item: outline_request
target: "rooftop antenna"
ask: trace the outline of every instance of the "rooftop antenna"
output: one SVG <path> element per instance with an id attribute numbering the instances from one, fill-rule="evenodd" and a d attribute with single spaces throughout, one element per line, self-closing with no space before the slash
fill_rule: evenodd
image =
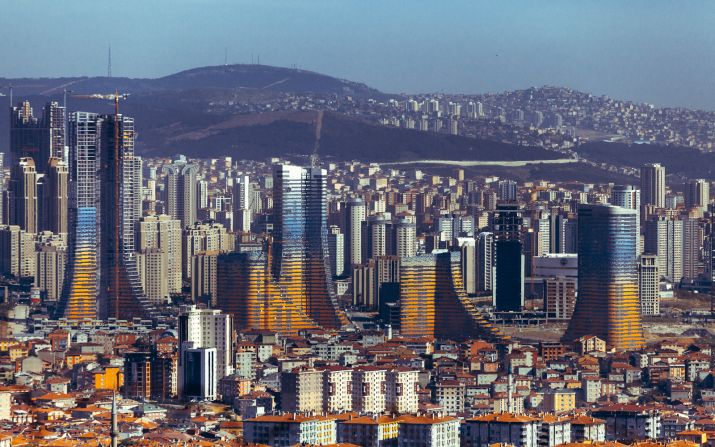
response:
<path id="1" fill-rule="evenodd" d="M 312 168 L 318 168 L 320 164 L 319 156 L 318 155 L 318 151 L 320 144 L 320 140 L 322 129 L 323 114 L 324 114 L 323 110 L 319 110 L 317 116 L 316 120 L 315 135 L 315 142 L 314 146 L 313 151 L 310 157 L 310 164 Z"/>
<path id="2" fill-rule="evenodd" d="M 108 60 L 107 73 L 107 77 L 110 78 L 112 77 L 112 66 L 111 47 L 111 43 L 108 48 Z"/>
<path id="3" fill-rule="evenodd" d="M 110 433 L 111 447 L 117 447 L 118 443 L 119 429 L 118 431 L 117 417 L 116 394 L 116 390 L 112 396 L 112 401 L 111 420 Z"/>

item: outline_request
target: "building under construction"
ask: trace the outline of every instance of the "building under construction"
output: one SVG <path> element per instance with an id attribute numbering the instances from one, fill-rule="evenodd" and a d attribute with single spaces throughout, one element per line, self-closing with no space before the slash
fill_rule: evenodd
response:
<path id="1" fill-rule="evenodd" d="M 82 112 L 73 113 L 69 122 L 72 173 L 70 181 L 71 210 L 70 221 L 70 256 L 64 290 L 57 311 L 58 316 L 70 319 L 115 318 L 124 319 L 153 317 L 155 313 L 142 288 L 134 254 L 134 226 L 141 216 L 141 159 L 134 155 L 134 136 L 133 119 L 118 114 L 118 105 L 114 115 L 99 115 Z"/>

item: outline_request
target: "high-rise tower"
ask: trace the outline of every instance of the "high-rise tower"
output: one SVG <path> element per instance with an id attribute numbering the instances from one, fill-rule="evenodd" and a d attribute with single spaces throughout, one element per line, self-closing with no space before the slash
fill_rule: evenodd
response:
<path id="1" fill-rule="evenodd" d="M 641 169 L 641 201 L 643 205 L 653 205 L 658 208 L 665 208 L 665 192 L 666 188 L 665 179 L 665 167 L 657 163 L 643 165 Z"/>
<path id="2" fill-rule="evenodd" d="M 166 174 L 166 187 L 167 213 L 175 219 L 180 220 L 182 228 L 193 225 L 197 219 L 197 181 L 198 165 L 188 162 L 185 156 L 179 155 L 172 164 L 164 166 L 164 171 Z"/>
<path id="3" fill-rule="evenodd" d="M 57 234 L 68 234 L 68 212 L 69 208 L 68 197 L 68 181 L 69 173 L 67 165 L 62 158 L 54 157 L 49 160 L 44 185 L 43 209 L 42 214 L 43 216 L 42 229 L 50 231 Z"/>
<path id="4" fill-rule="evenodd" d="M 43 152 L 47 155 L 48 159 L 53 158 L 57 158 L 65 160 L 65 147 L 66 143 L 65 126 L 65 117 L 66 111 L 64 107 L 59 105 L 57 101 L 51 101 L 46 104 L 43 111 L 43 116 L 42 125 L 44 134 L 43 137 Z M 49 161 L 47 166 L 49 167 Z"/>
<path id="5" fill-rule="evenodd" d="M 679 282 L 683 276 L 683 244 L 684 222 L 681 220 L 676 220 L 662 216 L 654 216 L 646 222 L 645 229 L 645 253 L 657 255 L 659 264 L 659 272 L 661 277 L 665 277 L 674 282 Z M 696 225 L 698 221 L 693 221 Z"/>
<path id="6" fill-rule="evenodd" d="M 352 266 L 362 264 L 363 260 L 362 245 L 362 226 L 366 219 L 366 206 L 364 201 L 359 198 L 349 200 L 345 211 L 346 215 L 345 264 L 345 272 L 349 274 L 352 270 Z"/>
<path id="7" fill-rule="evenodd" d="M 10 224 L 18 226 L 27 233 L 36 233 L 38 229 L 38 191 L 37 184 L 38 176 L 35 163 L 33 159 L 29 157 L 24 157 L 17 160 L 17 164 L 13 164 L 10 185 Z"/>
<path id="8" fill-rule="evenodd" d="M 586 335 L 594 335 L 605 340 L 609 346 L 621 350 L 639 348 L 644 342 L 640 318 L 640 308 L 638 288 L 638 261 L 635 247 L 637 238 L 636 219 L 637 211 L 609 205 L 580 205 L 578 211 L 578 298 L 573 316 L 563 339 L 570 342 Z"/>
<path id="9" fill-rule="evenodd" d="M 340 328 L 346 321 L 344 315 L 338 311 L 336 297 L 329 264 L 327 215 L 327 171 L 317 167 L 306 168 L 290 165 L 275 166 L 273 195 L 274 203 L 273 213 L 274 225 L 271 270 L 274 280 L 283 283 L 292 301 L 300 304 L 301 308 L 319 325 L 330 328 Z"/>
<path id="10" fill-rule="evenodd" d="M 42 127 L 39 119 L 34 116 L 33 110 L 29 101 L 22 101 L 15 107 L 11 107 L 10 126 L 10 148 L 8 160 L 8 166 L 15 166 L 21 158 L 26 158 L 30 157 L 37 161 L 42 160 L 47 154 L 41 154 L 41 149 L 43 141 L 43 136 Z"/>
<path id="11" fill-rule="evenodd" d="M 467 295 L 462 279 L 459 253 L 442 251 L 402 259 L 400 270 L 400 314 L 402 335 L 408 337 L 442 337 L 454 339 L 461 339 L 476 337 L 492 341 L 502 341 L 506 339 L 500 331 L 481 315 Z"/>
<path id="12" fill-rule="evenodd" d="M 503 203 L 498 205 L 493 222 L 493 228 L 495 248 L 495 276 L 493 292 L 493 302 L 498 311 L 520 311 L 524 305 L 524 278 L 525 270 L 522 239 L 521 241 L 521 233 L 523 225 L 522 211 L 517 203 Z"/>
<path id="13" fill-rule="evenodd" d="M 710 183 L 703 179 L 696 179 L 694 180 L 689 180 L 684 184 L 685 196 L 685 209 L 698 208 L 706 209 L 710 201 Z"/>
<path id="14" fill-rule="evenodd" d="M 113 317 L 123 319 L 151 316 L 153 310 L 142 289 L 134 251 L 134 228 L 141 211 L 141 160 L 134 156 L 134 140 L 133 119 L 117 114 L 101 116 L 77 111 L 70 118 L 71 175 L 70 200 L 70 260 L 68 268 L 68 277 L 58 311 L 58 315 L 73 319 Z"/>
<path id="15" fill-rule="evenodd" d="M 104 116 L 98 133 L 100 142 L 99 159 L 100 181 L 100 267 L 99 314 L 100 318 L 130 319 L 136 317 L 148 317 L 151 313 L 151 305 L 144 294 L 136 264 L 134 248 L 134 226 L 138 221 L 141 208 L 141 196 L 137 190 L 141 183 L 137 178 L 141 170 L 134 153 L 134 119 L 117 114 Z"/>
<path id="16" fill-rule="evenodd" d="M 322 327 L 335 329 L 347 324 L 347 319 L 337 306 L 330 263 L 327 220 L 326 171 L 319 168 L 305 168 L 289 165 L 279 165 L 274 170 L 273 237 L 265 239 L 262 251 L 224 254 L 218 257 L 216 271 L 218 307 L 234 316 L 237 330 L 264 329 L 290 334 L 294 334 L 303 329 Z"/>
<path id="17" fill-rule="evenodd" d="M 38 173 L 45 173 L 48 165 L 48 160 L 53 157 L 64 158 L 65 138 L 65 109 L 56 102 L 52 101 L 45 105 L 41 119 L 35 116 L 29 101 L 23 101 L 11 109 L 10 129 L 11 137 L 9 161 L 14 165 L 20 158 L 31 157 L 35 160 L 36 168 Z"/>
<path id="18" fill-rule="evenodd" d="M 99 255 L 98 251 L 99 229 L 98 223 L 99 211 L 99 163 L 98 131 L 102 121 L 96 113 L 76 112 L 69 117 L 68 128 L 68 141 L 70 149 L 69 226 L 69 258 L 66 279 L 57 315 L 70 319 L 86 319 L 96 318 L 97 310 Z"/>
<path id="19" fill-rule="evenodd" d="M 404 218 L 399 220 L 394 226 L 394 241 L 395 247 L 394 254 L 400 257 L 408 257 L 415 256 L 417 251 L 417 241 L 416 224 Z"/>

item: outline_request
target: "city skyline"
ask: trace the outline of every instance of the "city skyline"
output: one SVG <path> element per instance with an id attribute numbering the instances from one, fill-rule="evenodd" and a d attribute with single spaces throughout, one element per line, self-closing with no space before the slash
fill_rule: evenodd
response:
<path id="1" fill-rule="evenodd" d="M 94 53 L 106 51 L 106 77 L 0 79 L 0 192 L 0 447 L 200 446 L 493 447 L 714 447 L 715 431 L 715 112 L 622 100 L 640 96 L 707 104 L 715 95 L 710 78 L 713 11 L 704 3 L 629 2 L 424 2 L 164 0 L 112 3 L 39 0 L 8 5 L 0 17 L 0 61 L 8 61 L 7 74 L 96 70 Z M 379 90 L 491 88 L 541 80 L 617 92 L 610 97 L 562 87 L 524 88 L 495 94 L 385 93 Z M 188 61 L 200 67 L 153 79 L 125 78 L 127 63 L 139 77 L 171 72 Z"/>

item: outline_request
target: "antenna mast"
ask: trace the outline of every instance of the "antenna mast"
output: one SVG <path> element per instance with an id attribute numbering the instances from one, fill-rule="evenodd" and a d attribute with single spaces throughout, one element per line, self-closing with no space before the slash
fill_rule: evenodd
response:
<path id="1" fill-rule="evenodd" d="M 324 111 L 320 110 L 317 114 L 316 120 L 315 135 L 315 141 L 313 151 L 310 157 L 310 164 L 312 168 L 318 168 L 320 164 L 318 153 L 319 148 L 322 129 L 322 124 Z"/>
<path id="2" fill-rule="evenodd" d="M 108 50 L 108 60 L 107 73 L 107 77 L 110 78 L 112 77 L 112 62 L 111 49 L 111 45 L 109 45 Z"/>

